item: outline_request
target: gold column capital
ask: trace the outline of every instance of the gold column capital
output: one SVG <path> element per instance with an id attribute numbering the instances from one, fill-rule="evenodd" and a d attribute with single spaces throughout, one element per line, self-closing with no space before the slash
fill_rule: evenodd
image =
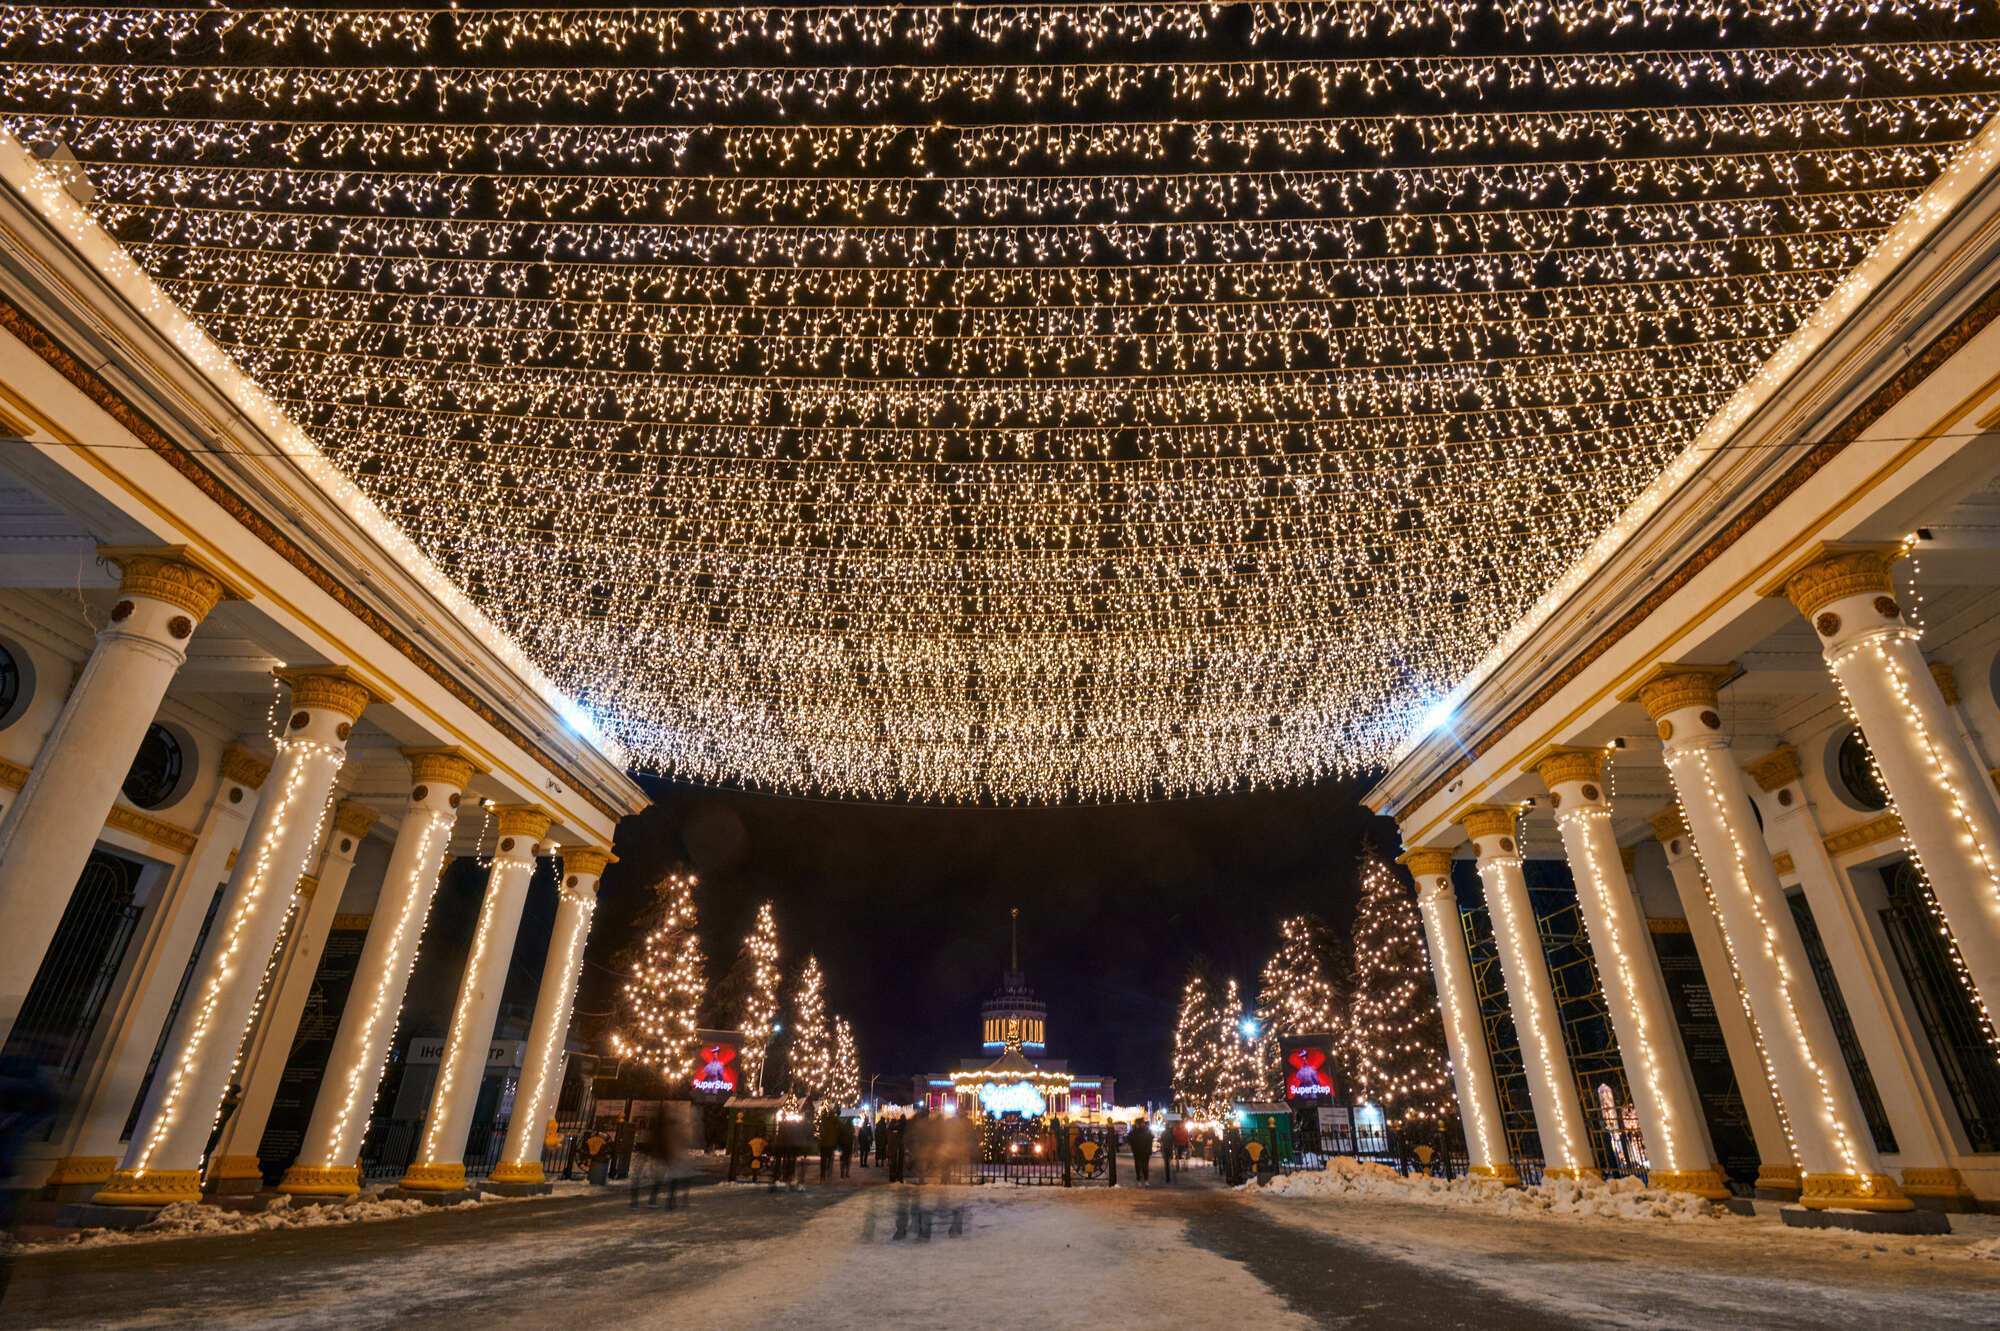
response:
<path id="1" fill-rule="evenodd" d="M 1743 770 L 1754 779 L 1762 791 L 1771 792 L 1800 779 L 1802 772 L 1798 752 L 1788 744 L 1783 744 L 1768 754 L 1746 765 Z"/>
<path id="2" fill-rule="evenodd" d="M 524 838 L 536 842 L 544 840 L 554 821 L 553 815 L 537 805 L 524 804 L 520 805 L 501 805 L 494 810 L 498 834 L 503 837 Z"/>
<path id="3" fill-rule="evenodd" d="M 239 744 L 233 743 L 224 748 L 221 764 L 222 772 L 227 780 L 250 789 L 260 788 L 268 776 L 272 764 L 259 754 Z"/>
<path id="4" fill-rule="evenodd" d="M 1511 840 L 1516 830 L 1520 808 L 1515 805 L 1474 805 L 1464 810 L 1458 821 L 1466 836 L 1476 841 L 1480 838 L 1498 836 Z"/>
<path id="5" fill-rule="evenodd" d="M 1957 706 L 1961 698 L 1954 671 L 1951 666 L 1943 662 L 1927 662 L 1927 666 L 1947 706 Z"/>
<path id="6" fill-rule="evenodd" d="M 413 784 L 422 785 L 435 784 L 454 788 L 463 791 L 480 768 L 464 751 L 456 747 L 403 748 L 402 755 L 410 764 Z"/>
<path id="7" fill-rule="evenodd" d="M 1435 847 L 1410 849 L 1397 858 L 1397 863 L 1404 865 L 1417 879 L 1450 875 L 1454 856 L 1450 849 Z"/>
<path id="8" fill-rule="evenodd" d="M 335 824 L 338 830 L 358 840 L 365 837 L 377 819 L 377 815 L 372 808 L 357 801 L 343 800 L 338 804 L 335 814 Z"/>
<path id="9" fill-rule="evenodd" d="M 371 703 L 394 701 L 392 697 L 364 680 L 353 670 L 343 665 L 299 668 L 282 668 L 274 673 L 292 687 L 292 705 L 294 709 L 329 710 L 356 721 Z"/>
<path id="10" fill-rule="evenodd" d="M 1696 706 L 1713 709 L 1717 706 L 1719 689 L 1740 672 L 1735 664 L 1712 665 L 1675 663 L 1658 665 L 1627 698 L 1636 698 L 1652 720 L 1658 722 L 1673 711 Z"/>
<path id="11" fill-rule="evenodd" d="M 577 846 L 564 848 L 562 854 L 565 876 L 572 880 L 578 876 L 601 876 L 607 866 L 619 860 L 609 849 Z"/>
<path id="12" fill-rule="evenodd" d="M 1551 790 L 1564 782 L 1596 782 L 1601 779 L 1604 755 L 1603 749 L 1571 746 L 1555 746 L 1545 751 L 1523 769 L 1532 772 Z"/>
<path id="13" fill-rule="evenodd" d="M 205 619 L 222 599 L 248 599 L 219 571 L 184 545 L 158 546 L 99 546 L 96 556 L 118 567 L 121 577 L 119 593 L 157 599 L 184 610 L 197 621 Z"/>
<path id="14" fill-rule="evenodd" d="M 1852 546 L 1829 544 L 1817 548 L 1804 564 L 1786 572 L 1781 581 L 1781 590 L 1802 616 L 1811 621 L 1819 610 L 1837 600 L 1856 595 L 1891 595 L 1890 571 L 1900 547 L 1869 545 Z"/>

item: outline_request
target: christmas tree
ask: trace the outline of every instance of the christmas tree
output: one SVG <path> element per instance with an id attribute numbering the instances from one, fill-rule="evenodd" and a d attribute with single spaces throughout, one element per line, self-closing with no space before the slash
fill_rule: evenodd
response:
<path id="1" fill-rule="evenodd" d="M 1390 1127 L 1440 1127 L 1457 1112 L 1440 1014 L 1412 893 L 1383 861 L 1370 854 L 1362 861 L 1360 898 L 1354 930 L 1354 990 L 1350 1010 L 1353 1074 L 1361 1097 L 1380 1105 Z"/>
<path id="2" fill-rule="evenodd" d="M 1227 1107 L 1223 1089 L 1225 1077 L 1223 1037 L 1227 1023 L 1204 962 L 1197 961 L 1185 983 L 1175 1030 L 1173 1060 L 1173 1097 L 1182 1112 L 1195 1119 L 1219 1118 Z"/>
<path id="3" fill-rule="evenodd" d="M 1335 1067 L 1329 1070 L 1342 1078 L 1351 1075 L 1347 1010 L 1350 1004 L 1346 991 L 1352 964 L 1336 935 L 1314 915 L 1297 915 L 1282 921 L 1280 947 L 1267 962 L 1260 977 L 1258 1006 L 1264 1034 L 1258 1057 L 1262 1081 L 1274 1098 L 1281 1094 L 1285 1079 L 1280 1050 L 1283 1037 L 1319 1033 L 1330 1036 Z"/>
<path id="4" fill-rule="evenodd" d="M 631 976 L 623 990 L 619 1027 L 612 1035 L 613 1049 L 622 1057 L 633 1058 L 657 1070 L 670 1088 L 682 1084 L 690 1075 L 705 994 L 704 964 L 696 931 L 697 915 L 693 895 L 697 880 L 691 873 L 673 872 L 655 886 L 657 920 L 646 933 Z"/>
<path id="5" fill-rule="evenodd" d="M 793 1016 L 788 1063 L 791 1093 L 798 1099 L 817 1100 L 825 1098 L 833 1089 L 835 1074 L 835 1036 L 826 1008 L 823 973 L 815 957 L 808 956 L 793 997 Z"/>
<path id="6" fill-rule="evenodd" d="M 844 1016 L 835 1019 L 834 1066 L 832 1096 L 836 1105 L 845 1107 L 857 1105 L 861 1099 L 860 1070 L 858 1051 L 851 1025 Z"/>
<path id="7" fill-rule="evenodd" d="M 1260 1098 L 1264 1092 L 1264 1079 L 1259 1067 L 1260 1031 L 1251 1014 L 1245 1009 L 1237 981 L 1233 978 L 1227 980 L 1218 1018 L 1216 1062 L 1221 1071 L 1218 1088 L 1218 1096 L 1223 1112 L 1236 1103 Z"/>
<path id="8" fill-rule="evenodd" d="M 764 1072 L 772 1034 L 778 1016 L 780 978 L 778 941 L 773 904 L 767 901 L 760 908 L 752 932 L 746 937 L 731 976 L 738 983 L 737 1024 L 743 1033 L 742 1078 L 746 1095 L 763 1095 Z"/>

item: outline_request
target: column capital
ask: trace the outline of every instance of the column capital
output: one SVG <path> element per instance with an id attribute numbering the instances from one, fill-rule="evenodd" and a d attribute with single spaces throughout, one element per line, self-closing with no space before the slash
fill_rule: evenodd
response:
<path id="1" fill-rule="evenodd" d="M 523 838 L 531 842 L 541 842 L 554 822 L 553 816 L 536 804 L 498 805 L 494 810 L 498 834 L 504 838 Z"/>
<path id="2" fill-rule="evenodd" d="M 1488 836 L 1506 839 L 1506 853 L 1512 853 L 1512 841 L 1517 825 L 1520 810 L 1518 805 L 1476 805 L 1468 807 L 1457 821 L 1467 837 L 1475 841 Z"/>
<path id="3" fill-rule="evenodd" d="M 392 696 L 364 681 L 351 668 L 343 666 L 280 668 L 274 673 L 292 687 L 292 705 L 297 710 L 316 709 L 336 712 L 351 721 L 357 720 L 371 703 L 394 701 Z"/>
<path id="4" fill-rule="evenodd" d="M 599 877 L 608 865 L 619 860 L 608 848 L 580 847 L 565 847 L 562 852 L 566 884 L 574 886 L 578 876 Z"/>
<path id="5" fill-rule="evenodd" d="M 97 557 L 118 567 L 121 575 L 120 594 L 144 596 L 181 608 L 198 621 L 206 618 L 221 599 L 248 599 L 220 571 L 182 545 L 159 546 L 99 546 Z"/>
<path id="6" fill-rule="evenodd" d="M 1788 744 L 1783 744 L 1765 756 L 1745 765 L 1744 770 L 1757 784 L 1760 789 L 1768 793 L 1801 779 L 1802 773 L 1798 752 Z"/>
<path id="7" fill-rule="evenodd" d="M 1762 588 L 1767 595 L 1781 592 L 1807 620 L 1812 620 L 1819 611 L 1838 600 L 1857 595 L 1891 595 L 1890 569 L 1901 552 L 1900 546 L 1884 544 L 1826 544 L 1818 545 L 1803 562 L 1790 568 L 1774 583 Z"/>
<path id="8" fill-rule="evenodd" d="M 268 777 L 271 765 L 270 761 L 259 754 L 239 744 L 233 743 L 226 747 L 222 756 L 221 767 L 224 778 L 249 789 L 258 789 Z"/>
<path id="9" fill-rule="evenodd" d="M 1678 803 L 1672 803 L 1649 819 L 1655 838 L 1665 845 L 1688 835 L 1688 829 L 1684 813 Z"/>
<path id="10" fill-rule="evenodd" d="M 315 895 L 319 886 L 319 879 L 316 875 L 308 874 L 302 874 L 299 879 L 296 886 L 296 895 L 303 901 L 310 901 Z"/>
<path id="11" fill-rule="evenodd" d="M 1735 664 L 1700 664 L 1664 663 L 1655 667 L 1626 698 L 1636 699 L 1656 723 L 1675 711 L 1696 706 L 1712 710 L 1717 706 L 1719 689 L 1741 672 Z"/>
<path id="12" fill-rule="evenodd" d="M 1932 661 L 1925 663 L 1947 706 L 1954 707 L 1959 705 L 1961 697 L 1956 680 L 1955 673 L 1951 666 L 1943 662 Z"/>
<path id="13" fill-rule="evenodd" d="M 377 819 L 377 815 L 372 808 L 357 801 L 343 800 L 338 805 L 335 812 L 335 825 L 338 830 L 357 840 L 365 837 Z"/>
<path id="14" fill-rule="evenodd" d="M 1422 879 L 1432 877 L 1449 877 L 1454 856 L 1450 849 L 1438 847 L 1423 847 L 1409 850 L 1397 858 L 1397 863 L 1404 865 L 1418 881 L 1418 887 L 1421 892 L 1424 886 Z"/>
<path id="15" fill-rule="evenodd" d="M 1522 768 L 1532 772 L 1552 791 L 1561 783 L 1596 782 L 1601 779 L 1604 751 L 1598 747 L 1551 746 Z"/>
<path id="16" fill-rule="evenodd" d="M 420 786 L 433 784 L 450 787 L 463 791 L 475 774 L 482 770 L 464 751 L 456 747 L 403 748 L 402 755 L 410 764 L 413 783 Z"/>

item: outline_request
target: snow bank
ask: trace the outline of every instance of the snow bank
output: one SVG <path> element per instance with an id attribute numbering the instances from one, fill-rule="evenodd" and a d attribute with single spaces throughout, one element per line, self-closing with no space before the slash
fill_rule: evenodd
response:
<path id="1" fill-rule="evenodd" d="M 1967 1250 L 1967 1256 L 1977 1259 L 2000 1261 L 2000 1237 L 1983 1240 L 1972 1245 Z"/>
<path id="2" fill-rule="evenodd" d="M 245 1234 L 276 1230 L 324 1227 L 404 1218 L 449 1209 L 414 1200 L 387 1200 L 374 1193 L 367 1193 L 348 1203 L 293 1206 L 291 1197 L 279 1195 L 262 1211 L 245 1212 L 199 1203 L 174 1203 L 162 1208 L 153 1219 L 131 1230 L 88 1229 L 31 1242 L 36 1248 L 86 1248 L 194 1236 Z M 493 1205 L 516 1199 L 494 1197 L 467 1199 L 454 1207 Z"/>
<path id="3" fill-rule="evenodd" d="M 1488 1179 L 1459 1178 L 1446 1181 L 1423 1175 L 1404 1176 L 1385 1166 L 1336 1156 L 1323 1171 L 1277 1175 L 1264 1191 L 1271 1194 L 1390 1201 L 1483 1208 L 1505 1215 L 1552 1215 L 1682 1223 L 1711 1219 L 1718 1212 L 1706 1201 L 1688 1194 L 1651 1189 L 1634 1177 L 1584 1182 L 1568 1180 L 1547 1181 L 1532 1188 L 1512 1189 Z"/>

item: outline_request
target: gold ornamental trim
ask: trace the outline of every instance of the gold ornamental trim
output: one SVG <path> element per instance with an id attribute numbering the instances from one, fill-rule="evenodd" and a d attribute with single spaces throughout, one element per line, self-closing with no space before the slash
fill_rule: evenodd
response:
<path id="1" fill-rule="evenodd" d="M 445 786 L 462 792 L 481 769 L 461 750 L 455 747 L 405 748 L 401 752 L 410 765 L 413 784 Z"/>
<path id="2" fill-rule="evenodd" d="M 359 1166 L 310 1166 L 294 1164 L 286 1170 L 277 1189 L 280 1194 L 315 1197 L 357 1197 L 361 1190 Z"/>
<path id="3" fill-rule="evenodd" d="M 316 894 L 319 884 L 319 880 L 317 876 L 309 874 L 302 874 L 299 879 L 295 890 L 298 897 L 305 902 L 311 901 Z"/>
<path id="4" fill-rule="evenodd" d="M 563 851 L 563 864 L 565 875 L 590 876 L 601 876 L 609 864 L 617 862 L 618 857 L 607 849 L 591 847 L 565 847 Z"/>
<path id="5" fill-rule="evenodd" d="M 1913 1210 L 1913 1204 L 1893 1178 L 1886 1174 L 1808 1173 L 1803 1176 L 1800 1203 L 1809 1209 L 1840 1209 L 1882 1212 L 1897 1212 Z"/>
<path id="6" fill-rule="evenodd" d="M 409 1191 L 445 1192 L 463 1190 L 466 1186 L 465 1168 L 463 1162 L 441 1163 L 426 1162 L 411 1165 L 398 1182 L 398 1186 Z"/>
<path id="7" fill-rule="evenodd" d="M 1637 850 L 1636 845 L 1628 845 L 1619 847 L 1621 866 L 1627 875 L 1634 874 L 1636 866 Z"/>
<path id="8" fill-rule="evenodd" d="M 1647 927 L 1649 934 L 1667 936 L 1690 935 L 1692 931 L 1689 921 L 1683 917 L 1647 917 Z"/>
<path id="9" fill-rule="evenodd" d="M 523 1163 L 502 1163 L 494 1167 L 488 1176 L 491 1182 L 503 1184 L 540 1185 L 547 1181 L 541 1163 L 537 1160 Z"/>
<path id="10" fill-rule="evenodd" d="M 1912 1197 L 1934 1197 L 1958 1200 L 1973 1200 L 1974 1195 L 1958 1170 L 1947 1167 L 1907 1167 L 1901 1170 L 1901 1186 L 1904 1193 Z"/>
<path id="11" fill-rule="evenodd" d="M 1902 837 L 1904 829 L 1900 818 L 1893 812 L 1885 812 L 1875 817 L 1828 834 L 1822 840 L 1829 854 L 1839 855 L 1874 845 L 1882 841 Z"/>
<path id="12" fill-rule="evenodd" d="M 107 1182 L 117 1167 L 119 1158 L 115 1156 L 69 1156 L 59 1159 L 45 1181 L 45 1186 L 66 1186 L 100 1184 Z"/>
<path id="13" fill-rule="evenodd" d="M 292 688 L 291 707 L 296 710 L 310 709 L 331 711 L 356 721 L 371 703 L 393 701 L 389 695 L 363 681 L 348 667 L 314 667 L 302 669 L 280 669 L 275 673 Z"/>
<path id="14" fill-rule="evenodd" d="M 335 826 L 341 831 L 358 840 L 365 837 L 377 819 L 377 814 L 371 807 L 357 801 L 345 800 L 336 807 Z"/>
<path id="15" fill-rule="evenodd" d="M 494 809 L 499 836 L 522 838 L 537 842 L 544 839 L 553 823 L 553 816 L 538 805 L 502 805 Z"/>
<path id="16" fill-rule="evenodd" d="M 1791 745 L 1781 745 L 1770 753 L 1746 765 L 1743 770 L 1755 780 L 1761 790 L 1770 793 L 1801 779 L 1802 770 L 1798 753 Z"/>
<path id="17" fill-rule="evenodd" d="M 330 928 L 334 930 L 361 932 L 367 932 L 372 922 L 372 914 L 349 913 L 351 914 L 336 914 L 333 918 Z"/>
<path id="18" fill-rule="evenodd" d="M 1419 879 L 1450 875 L 1454 856 L 1452 850 L 1436 847 L 1424 847 L 1410 850 L 1399 856 L 1397 862 L 1405 866 L 1413 876 Z"/>
<path id="19" fill-rule="evenodd" d="M 1795 875 L 1796 867 L 1793 857 L 1789 852 L 1782 852 L 1772 857 L 1772 861 L 1774 870 L 1781 880 Z"/>
<path id="20" fill-rule="evenodd" d="M 1511 1163 L 1498 1165 L 1472 1165 L 1468 1171 L 1472 1177 L 1490 1179 L 1509 1187 L 1517 1187 L 1521 1185 L 1521 1179 L 1515 1167 Z"/>
<path id="21" fill-rule="evenodd" d="M 192 852 L 197 842 L 197 833 L 150 816 L 128 806 L 114 805 L 106 819 L 106 826 L 130 833 L 156 845 L 184 855 Z"/>
<path id="22" fill-rule="evenodd" d="M 1460 815 L 1459 824 L 1467 837 L 1475 840 L 1493 836 L 1513 836 L 1516 830 L 1519 810 L 1517 805 L 1476 805 L 1468 808 Z"/>
<path id="23" fill-rule="evenodd" d="M 1732 1195 L 1719 1172 L 1713 1169 L 1677 1171 L 1655 1169 L 1648 1174 L 1648 1185 L 1666 1191 L 1688 1193 L 1710 1200 L 1724 1200 Z"/>
<path id="24" fill-rule="evenodd" d="M 226 779 L 246 788 L 255 789 L 261 787 L 269 774 L 271 763 L 259 754 L 238 744 L 229 744 L 222 754 L 221 770 Z"/>
<path id="25" fill-rule="evenodd" d="M 1648 819 L 1656 839 L 1664 845 L 1679 837 L 1687 836 L 1689 831 L 1682 808 L 1676 802 Z"/>
<path id="26" fill-rule="evenodd" d="M 120 1168 L 113 1172 L 102 1189 L 91 1200 L 96 1205 L 151 1207 L 163 1207 L 178 1202 L 198 1202 L 202 1200 L 202 1182 L 197 1170 L 150 1170 L 140 1171 Z"/>
<path id="27" fill-rule="evenodd" d="M 1580 1168 L 1549 1168 L 1544 1171 L 1545 1180 L 1602 1181 L 1602 1174 L 1599 1169 L 1579 1167 Z"/>
<path id="28" fill-rule="evenodd" d="M 1566 782 L 1583 783 L 1601 781 L 1604 750 L 1588 748 L 1557 748 L 1540 757 L 1527 770 L 1533 771 L 1551 791 L 1558 785 Z"/>
<path id="29" fill-rule="evenodd" d="M 0 760 L 0 784 L 18 790 L 24 786 L 30 774 L 30 769 L 10 761 Z"/>
<path id="30" fill-rule="evenodd" d="M 252 1155 L 226 1155 L 213 1158 L 206 1174 L 210 1182 L 231 1181 L 255 1179 L 262 1180 L 262 1170 L 258 1156 Z"/>
<path id="31" fill-rule="evenodd" d="M 126 547 L 99 547 L 98 556 L 118 565 L 121 574 L 120 595 L 145 596 L 183 609 L 197 621 L 205 619 L 230 590 L 221 577 L 187 558 L 184 546 L 143 550 Z"/>
<path id="32" fill-rule="evenodd" d="M 1802 1186 L 1802 1170 L 1796 1165 L 1761 1164 L 1753 1186 L 1759 1189 L 1770 1191 L 1800 1192 Z"/>
<path id="33" fill-rule="evenodd" d="M 1953 668 L 1945 662 L 1928 662 L 1928 670 L 1939 689 L 1947 706 L 1958 706 L 1961 698 Z"/>
<path id="34" fill-rule="evenodd" d="M 1716 665 L 1674 664 L 1659 667 L 1632 694 L 1656 723 L 1674 711 L 1692 707 L 1716 708 L 1720 689 L 1740 672 L 1735 664 Z"/>
<path id="35" fill-rule="evenodd" d="M 1893 548 L 1862 547 L 1850 549 L 1830 549 L 1820 557 L 1786 577 L 1782 586 L 1785 596 L 1803 616 L 1810 620 L 1825 605 L 1850 596 L 1891 594 L 1892 590 L 1890 575 Z"/>

